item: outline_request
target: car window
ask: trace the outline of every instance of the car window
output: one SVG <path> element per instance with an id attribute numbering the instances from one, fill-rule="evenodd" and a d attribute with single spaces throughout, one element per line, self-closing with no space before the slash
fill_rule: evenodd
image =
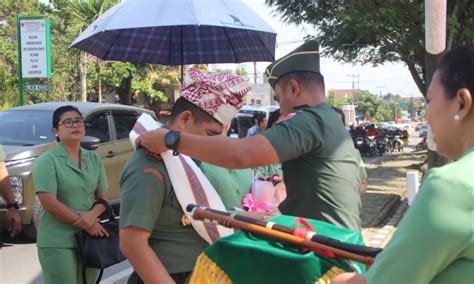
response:
<path id="1" fill-rule="evenodd" d="M 39 111 L 24 110 L 20 111 L 10 111 L 0 112 L 0 143 L 6 145 L 16 145 L 31 146 L 33 145 L 49 143 L 55 140 L 55 137 L 51 129 L 52 111 Z"/>
<path id="2" fill-rule="evenodd" d="M 106 113 L 101 113 L 92 116 L 86 119 L 86 125 L 85 123 L 86 129 L 86 135 L 96 137 L 100 139 L 101 143 L 109 142 L 111 140 L 110 137 L 110 133 L 108 119 L 108 114 Z"/>
<path id="3" fill-rule="evenodd" d="M 135 112 L 119 112 L 115 113 L 114 111 L 113 115 L 114 123 L 115 121 L 116 135 L 118 140 L 124 139 L 128 139 L 129 138 L 129 134 L 133 127 L 139 115 Z"/>

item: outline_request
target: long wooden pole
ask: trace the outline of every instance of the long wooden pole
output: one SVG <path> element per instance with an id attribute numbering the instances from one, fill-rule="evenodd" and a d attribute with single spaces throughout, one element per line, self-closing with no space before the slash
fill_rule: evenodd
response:
<path id="1" fill-rule="evenodd" d="M 194 219 L 204 221 L 208 220 L 215 221 L 226 227 L 236 228 L 241 230 L 250 232 L 284 242 L 292 244 L 297 246 L 328 251 L 333 253 L 338 257 L 344 258 L 363 263 L 369 266 L 373 263 L 374 259 L 373 257 L 364 256 L 349 252 L 326 245 L 314 242 L 297 236 L 263 227 L 258 225 L 252 224 L 237 220 L 229 216 L 214 213 L 214 212 L 197 207 L 192 208 L 192 215 Z"/>

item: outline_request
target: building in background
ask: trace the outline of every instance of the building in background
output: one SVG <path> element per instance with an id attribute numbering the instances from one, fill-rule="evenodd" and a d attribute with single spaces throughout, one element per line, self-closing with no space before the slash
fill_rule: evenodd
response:
<path id="1" fill-rule="evenodd" d="M 275 105 L 274 94 L 269 84 L 263 83 L 257 83 L 255 84 L 250 84 L 251 88 L 251 90 L 244 98 L 244 104 L 247 105 Z"/>

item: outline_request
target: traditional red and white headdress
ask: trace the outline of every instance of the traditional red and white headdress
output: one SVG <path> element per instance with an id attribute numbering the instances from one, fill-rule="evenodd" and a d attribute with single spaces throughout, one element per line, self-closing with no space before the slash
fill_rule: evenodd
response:
<path id="1" fill-rule="evenodd" d="M 181 88 L 181 97 L 194 104 L 215 118 L 225 126 L 229 126 L 231 121 L 242 105 L 242 99 L 251 89 L 249 85 L 239 76 L 229 73 L 207 72 L 201 72 L 196 69 L 192 68 L 188 70 Z"/>

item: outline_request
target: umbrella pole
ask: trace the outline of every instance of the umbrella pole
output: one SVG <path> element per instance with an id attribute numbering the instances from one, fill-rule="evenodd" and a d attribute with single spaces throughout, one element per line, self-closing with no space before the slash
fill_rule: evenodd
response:
<path id="1" fill-rule="evenodd" d="M 183 85 L 184 79 L 184 43 L 183 32 L 183 28 L 184 27 L 180 26 L 181 45 L 181 85 Z"/>

